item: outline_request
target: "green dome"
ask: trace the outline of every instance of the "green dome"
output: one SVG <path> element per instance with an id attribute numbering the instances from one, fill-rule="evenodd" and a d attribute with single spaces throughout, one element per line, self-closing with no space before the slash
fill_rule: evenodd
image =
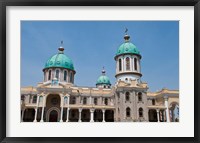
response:
<path id="1" fill-rule="evenodd" d="M 68 57 L 62 52 L 58 52 L 60 53 L 53 55 L 50 59 L 49 57 L 49 61 L 48 59 L 45 65 L 45 68 L 50 68 L 54 67 L 65 68 L 72 70 L 74 70 L 74 68 L 72 60 Z"/>
<path id="2" fill-rule="evenodd" d="M 121 45 L 120 46 L 117 51 L 116 56 L 123 54 L 135 54 L 140 55 L 140 53 L 138 49 L 137 49 L 135 45 L 128 41 L 126 42 L 125 42 Z"/>
<path id="3" fill-rule="evenodd" d="M 111 85 L 109 78 L 105 75 L 101 75 L 98 79 L 96 83 L 96 85 L 102 84 Z"/>

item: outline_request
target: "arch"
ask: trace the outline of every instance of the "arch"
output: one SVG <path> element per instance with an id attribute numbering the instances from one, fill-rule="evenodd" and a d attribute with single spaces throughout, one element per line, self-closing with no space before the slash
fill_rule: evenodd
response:
<path id="1" fill-rule="evenodd" d="M 58 94 L 54 93 L 56 94 L 50 94 L 52 93 L 48 94 L 47 94 L 46 98 L 43 98 L 43 99 L 45 103 L 45 107 L 47 107 L 47 102 L 51 102 L 49 100 L 51 99 L 48 99 L 52 96 L 59 96 L 59 102 L 58 106 L 61 106 L 61 103 L 62 95 Z"/>
<path id="2" fill-rule="evenodd" d="M 76 97 L 74 96 L 73 95 L 70 99 L 70 104 L 76 104 Z"/>
<path id="3" fill-rule="evenodd" d="M 129 101 L 130 99 L 130 93 L 128 92 L 125 93 L 126 101 Z"/>
<path id="4" fill-rule="evenodd" d="M 105 98 L 104 100 L 104 104 L 107 105 L 108 105 L 108 98 Z"/>
<path id="5" fill-rule="evenodd" d="M 126 57 L 126 70 L 130 70 L 130 58 L 128 57 Z"/>
<path id="6" fill-rule="evenodd" d="M 73 83 L 73 74 L 74 73 L 70 72 L 70 83 Z"/>
<path id="7" fill-rule="evenodd" d="M 60 70 L 58 69 L 57 68 L 55 72 L 55 76 L 58 80 L 59 78 Z"/>
<path id="8" fill-rule="evenodd" d="M 52 107 L 49 109 L 48 110 L 46 114 L 46 121 L 49 122 L 49 119 L 51 111 L 55 110 L 58 114 L 57 122 L 58 121 L 60 120 L 60 110 L 56 107 Z"/>
<path id="9" fill-rule="evenodd" d="M 98 103 L 98 99 L 96 98 L 94 98 L 94 104 L 97 105 Z"/>
<path id="10" fill-rule="evenodd" d="M 152 99 L 152 105 L 155 105 L 155 99 Z"/>
<path id="11" fill-rule="evenodd" d="M 64 81 L 67 81 L 67 72 L 68 71 L 64 70 Z"/>
<path id="12" fill-rule="evenodd" d="M 140 91 L 138 94 L 138 101 L 142 101 L 142 93 Z"/>
<path id="13" fill-rule="evenodd" d="M 37 103 L 37 95 L 34 95 L 33 98 L 32 103 Z"/>
<path id="14" fill-rule="evenodd" d="M 128 106 L 126 109 L 126 117 L 130 117 L 130 114 L 131 110 Z"/>
<path id="15" fill-rule="evenodd" d="M 119 71 L 123 70 L 122 69 L 122 63 L 120 58 L 119 60 Z"/>
<path id="16" fill-rule="evenodd" d="M 137 58 L 134 58 L 134 68 L 137 72 Z"/>
<path id="17" fill-rule="evenodd" d="M 84 97 L 83 99 L 83 103 L 84 105 L 87 104 L 87 97 Z"/>
<path id="18" fill-rule="evenodd" d="M 49 70 L 48 73 L 48 80 L 51 80 L 51 70 Z"/>
<path id="19" fill-rule="evenodd" d="M 143 108 L 140 107 L 139 110 L 139 117 L 143 117 Z"/>
<path id="20" fill-rule="evenodd" d="M 170 102 L 169 110 L 170 118 L 171 122 L 179 122 L 179 106 L 178 102 L 172 102 L 171 104 Z"/>

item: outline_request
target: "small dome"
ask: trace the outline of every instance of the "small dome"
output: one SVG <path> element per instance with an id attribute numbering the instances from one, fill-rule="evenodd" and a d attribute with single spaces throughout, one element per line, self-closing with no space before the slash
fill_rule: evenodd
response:
<path id="1" fill-rule="evenodd" d="M 135 54 L 140 55 L 140 53 L 136 46 L 132 43 L 129 41 L 130 36 L 126 34 L 124 37 L 125 41 L 123 44 L 121 44 L 117 51 L 116 56 L 123 54 Z"/>
<path id="2" fill-rule="evenodd" d="M 102 84 L 111 85 L 109 78 L 105 75 L 101 75 L 98 79 L 96 83 L 96 85 Z"/>
<path id="3" fill-rule="evenodd" d="M 72 70 L 74 70 L 74 68 L 72 60 L 63 53 L 62 52 L 57 54 L 53 55 L 49 60 L 48 59 L 45 65 L 44 69 L 48 68 L 57 67 L 62 68 L 66 68 Z"/>

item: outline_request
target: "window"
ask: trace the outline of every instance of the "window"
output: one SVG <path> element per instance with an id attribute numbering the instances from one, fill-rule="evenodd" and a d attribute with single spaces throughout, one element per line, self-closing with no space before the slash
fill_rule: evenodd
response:
<path id="1" fill-rule="evenodd" d="M 126 101 L 129 101 L 130 99 L 130 98 L 129 94 L 130 96 L 129 92 L 126 92 L 125 97 L 126 95 Z"/>
<path id="2" fill-rule="evenodd" d="M 134 69 L 137 70 L 137 60 L 138 59 L 134 58 Z"/>
<path id="3" fill-rule="evenodd" d="M 43 97 L 41 95 L 39 98 L 39 103 L 42 103 L 43 101 Z"/>
<path id="4" fill-rule="evenodd" d="M 152 105 L 155 105 L 155 99 L 152 99 Z"/>
<path id="5" fill-rule="evenodd" d="M 130 58 L 128 57 L 126 57 L 126 70 L 130 70 Z"/>
<path id="6" fill-rule="evenodd" d="M 122 69 L 121 63 L 121 59 L 119 59 L 119 71 L 123 70 Z"/>
<path id="7" fill-rule="evenodd" d="M 76 104 L 76 97 L 72 97 L 71 104 Z"/>
<path id="8" fill-rule="evenodd" d="M 37 95 L 35 95 L 34 97 L 33 95 L 33 99 L 32 103 L 37 103 Z"/>
<path id="9" fill-rule="evenodd" d="M 73 75 L 71 71 L 70 76 L 70 82 L 73 83 Z"/>
<path id="10" fill-rule="evenodd" d="M 64 81 L 67 81 L 67 71 L 64 71 Z"/>
<path id="11" fill-rule="evenodd" d="M 21 100 L 24 101 L 25 99 L 25 95 L 21 95 Z"/>
<path id="12" fill-rule="evenodd" d="M 105 88 L 106 88 L 105 84 L 104 87 Z"/>
<path id="13" fill-rule="evenodd" d="M 67 104 L 68 102 L 68 97 L 64 97 L 64 104 Z"/>
<path id="14" fill-rule="evenodd" d="M 104 101 L 105 105 L 108 105 L 108 99 L 106 97 Z"/>
<path id="15" fill-rule="evenodd" d="M 140 91 L 138 94 L 138 101 L 142 101 L 142 93 Z"/>
<path id="16" fill-rule="evenodd" d="M 59 78 L 59 70 L 56 70 L 56 76 L 55 76 L 58 80 Z"/>
<path id="17" fill-rule="evenodd" d="M 97 98 L 94 98 L 94 104 L 97 105 Z"/>
<path id="18" fill-rule="evenodd" d="M 85 96 L 83 99 L 83 103 L 84 105 L 87 104 L 87 98 Z"/>
<path id="19" fill-rule="evenodd" d="M 130 108 L 128 108 L 130 107 L 126 108 L 126 117 L 130 117 Z"/>
<path id="20" fill-rule="evenodd" d="M 139 108 L 139 117 L 143 117 L 143 109 L 141 108 Z"/>
<path id="21" fill-rule="evenodd" d="M 51 80 L 51 70 L 49 70 L 48 76 L 48 80 Z"/>

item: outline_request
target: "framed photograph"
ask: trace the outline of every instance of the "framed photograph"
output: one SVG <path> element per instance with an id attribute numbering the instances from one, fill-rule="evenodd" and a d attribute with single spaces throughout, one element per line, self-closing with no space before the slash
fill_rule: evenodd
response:
<path id="1" fill-rule="evenodd" d="M 1 25 L 0 31 L 1 35 L 1 62 L 0 111 L 0 142 L 106 142 L 110 141 L 121 142 L 189 142 L 199 142 L 199 113 L 198 82 L 199 76 L 198 72 L 199 28 L 200 2 L 188 0 L 182 1 L 175 0 L 151 1 L 126 0 L 122 2 L 118 0 L 110 1 L 71 1 L 67 0 L 59 1 L 44 1 L 2 0 L 0 4 L 1 13 L 0 17 Z"/>

